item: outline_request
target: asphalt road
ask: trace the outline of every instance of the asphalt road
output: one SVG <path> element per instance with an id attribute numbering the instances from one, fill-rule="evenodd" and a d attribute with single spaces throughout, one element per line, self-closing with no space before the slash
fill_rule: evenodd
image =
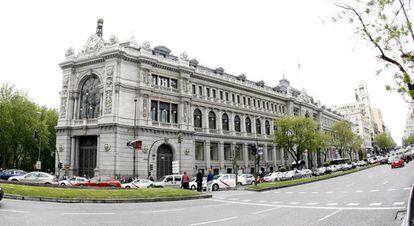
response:
<path id="1" fill-rule="evenodd" d="M 225 191 L 213 192 L 213 199 L 184 201 L 149 203 L 111 204 L 67 204 L 11 200 L 6 199 L 0 202 L 0 225 L 126 225 L 250 225 L 375 225 L 401 225 L 411 186 L 414 181 L 414 163 L 412 162 L 400 169 L 391 169 L 389 165 L 382 165 L 356 173 L 314 183 L 260 193 L 245 191 Z"/>

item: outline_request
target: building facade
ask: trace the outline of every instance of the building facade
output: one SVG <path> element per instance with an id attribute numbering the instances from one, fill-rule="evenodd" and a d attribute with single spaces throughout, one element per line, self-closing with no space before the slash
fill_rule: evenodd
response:
<path id="1" fill-rule="evenodd" d="M 102 23 L 98 23 L 97 33 L 88 38 L 86 45 L 77 55 L 72 47 L 67 50 L 65 59 L 60 65 L 63 72 L 62 89 L 60 93 L 61 102 L 57 129 L 57 151 L 68 175 L 79 175 L 91 177 L 98 175 L 121 176 L 132 176 L 134 163 L 137 177 L 146 177 L 150 174 L 157 179 L 173 172 L 173 161 L 178 161 L 179 171 L 193 174 L 198 170 L 212 169 L 216 173 L 232 172 L 232 159 L 236 158 L 241 170 L 249 173 L 255 171 L 250 145 L 257 144 L 263 148 L 263 155 L 260 162 L 261 170 L 272 171 L 278 167 L 292 162 L 287 153 L 276 148 L 273 143 L 273 132 L 274 120 L 279 117 L 298 115 L 310 116 L 319 123 L 321 129 L 328 130 L 333 123 L 344 118 L 322 106 L 307 94 L 291 87 L 288 80 L 283 79 L 273 87 L 266 86 L 263 81 L 254 82 L 247 79 L 245 75 L 230 75 L 221 67 L 213 69 L 202 66 L 194 59 L 190 60 L 184 52 L 177 58 L 165 45 L 152 48 L 149 42 L 138 43 L 134 38 L 119 42 L 115 36 L 111 36 L 108 41 L 104 41 L 102 34 Z M 142 140 L 142 146 L 136 153 L 134 162 L 134 150 L 127 146 L 127 142 L 133 140 Z"/>

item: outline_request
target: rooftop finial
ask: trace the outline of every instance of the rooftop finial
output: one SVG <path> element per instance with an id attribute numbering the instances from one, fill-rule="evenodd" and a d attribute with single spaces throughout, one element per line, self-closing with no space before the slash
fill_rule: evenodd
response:
<path id="1" fill-rule="evenodd" d="M 100 18 L 100 19 L 97 20 L 97 22 L 96 35 L 101 38 L 102 38 L 103 34 L 103 24 L 104 20 Z"/>

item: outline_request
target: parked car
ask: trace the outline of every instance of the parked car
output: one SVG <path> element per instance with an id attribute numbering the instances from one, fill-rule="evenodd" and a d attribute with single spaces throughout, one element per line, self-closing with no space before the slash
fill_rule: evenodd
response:
<path id="1" fill-rule="evenodd" d="M 404 167 L 405 164 L 403 159 L 398 159 L 391 163 L 391 168 L 402 167 Z"/>
<path id="2" fill-rule="evenodd" d="M 13 176 L 8 178 L 8 181 L 22 182 L 26 183 L 45 184 L 47 185 L 52 184 L 58 184 L 58 179 L 54 176 L 47 173 L 41 172 L 31 172 L 24 175 L 18 176 Z"/>
<path id="3" fill-rule="evenodd" d="M 114 179 L 110 177 L 102 176 L 97 176 L 99 177 L 94 177 L 92 178 L 82 185 L 80 184 L 75 186 L 84 186 L 103 187 L 110 187 L 114 188 L 118 187 L 119 188 L 121 187 L 121 183 L 119 181 Z"/>
<path id="4" fill-rule="evenodd" d="M 388 158 L 385 157 L 381 158 L 382 159 L 378 162 L 381 164 L 388 164 Z"/>
<path id="5" fill-rule="evenodd" d="M 314 175 L 312 176 L 316 176 L 325 175 L 323 174 L 327 173 L 327 168 L 325 167 L 322 167 L 314 169 L 312 173 Z"/>
<path id="6" fill-rule="evenodd" d="M 329 172 L 334 172 L 338 171 L 338 169 L 336 165 L 331 165 L 327 167 L 327 170 L 331 171 Z"/>
<path id="7" fill-rule="evenodd" d="M 154 186 L 154 182 L 150 180 L 146 179 L 137 179 L 129 183 L 122 184 L 121 187 L 124 188 L 128 189 L 133 188 L 150 188 Z"/>
<path id="8" fill-rule="evenodd" d="M 154 183 L 154 187 L 181 187 L 181 175 L 165 175 L 158 181 Z"/>
<path id="9" fill-rule="evenodd" d="M 298 176 L 299 175 L 295 172 L 298 170 L 290 170 L 292 171 L 288 171 L 284 173 L 283 173 L 282 177 L 280 179 L 281 181 L 288 180 L 296 179 Z M 296 178 L 293 177 L 296 175 Z"/>
<path id="10" fill-rule="evenodd" d="M 352 165 L 350 164 L 342 164 L 341 166 L 343 171 L 351 170 L 352 169 Z"/>
<path id="11" fill-rule="evenodd" d="M 215 175 L 212 184 L 212 190 L 215 191 L 216 191 L 223 188 L 231 188 L 236 186 L 236 178 L 235 174 L 218 174 L 220 175 Z"/>
<path id="12" fill-rule="evenodd" d="M 57 183 L 60 185 L 63 186 L 85 186 L 85 185 L 87 182 L 89 180 L 83 177 L 74 177 L 66 180 L 61 180 Z"/>
<path id="13" fill-rule="evenodd" d="M 391 164 L 395 161 L 399 159 L 400 158 L 396 155 L 393 155 L 389 157 L 388 160 L 388 164 Z"/>
<path id="14" fill-rule="evenodd" d="M 355 164 L 360 167 L 364 166 L 368 164 L 366 161 L 362 160 L 360 161 L 359 161 Z"/>
<path id="15" fill-rule="evenodd" d="M 238 176 L 238 184 L 241 185 L 249 185 L 253 184 L 255 179 L 253 175 L 251 174 L 241 174 L 239 175 Z"/>
<path id="16" fill-rule="evenodd" d="M 264 181 L 267 182 L 271 182 L 275 181 L 273 182 L 280 180 L 281 176 L 282 178 L 283 173 L 281 172 L 270 172 L 272 173 L 268 173 L 264 178 Z"/>
<path id="17" fill-rule="evenodd" d="M 10 178 L 8 177 L 17 176 L 21 176 L 26 174 L 28 173 L 22 170 L 12 169 L 8 169 L 10 170 L 5 170 L 1 172 L 0 173 L 0 179 L 7 180 Z"/>
<path id="18" fill-rule="evenodd" d="M 189 184 L 189 188 L 192 190 L 196 190 L 197 188 L 197 186 L 196 177 L 195 177 L 191 179 Z M 203 177 L 202 186 L 202 190 L 206 190 L 207 188 L 207 177 Z"/>
<path id="19" fill-rule="evenodd" d="M 300 175 L 301 173 L 301 178 L 307 178 L 312 176 L 312 170 L 308 169 L 301 169 L 303 170 L 299 170 Z"/>
<path id="20" fill-rule="evenodd" d="M 0 201 L 1 201 L 4 195 L 4 192 L 0 186 Z"/>

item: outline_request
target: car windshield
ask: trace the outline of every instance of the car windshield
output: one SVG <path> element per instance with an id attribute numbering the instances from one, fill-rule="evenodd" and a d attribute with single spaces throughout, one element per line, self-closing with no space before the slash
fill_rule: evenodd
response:
<path id="1" fill-rule="evenodd" d="M 215 175 L 213 178 L 214 180 L 219 178 L 219 177 L 223 175 Z"/>

